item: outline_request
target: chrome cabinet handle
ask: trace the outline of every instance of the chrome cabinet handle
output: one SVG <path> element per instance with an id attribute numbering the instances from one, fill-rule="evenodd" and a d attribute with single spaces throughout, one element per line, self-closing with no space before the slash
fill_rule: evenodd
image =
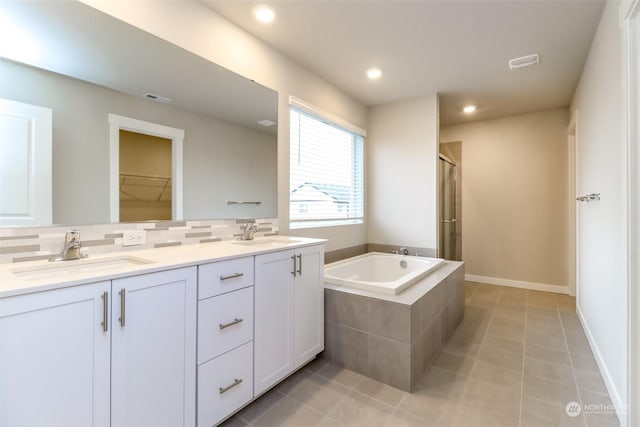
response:
<path id="1" fill-rule="evenodd" d="M 121 327 L 125 327 L 126 304 L 126 291 L 123 287 L 119 292 L 120 298 L 120 317 L 119 319 Z"/>
<path id="2" fill-rule="evenodd" d="M 297 268 L 296 260 L 296 256 L 295 255 L 290 258 L 293 260 L 293 270 L 291 274 L 295 277 L 296 277 L 297 273 L 296 267 Z"/>
<path id="3" fill-rule="evenodd" d="M 228 391 L 234 387 L 242 383 L 243 381 L 242 379 L 238 379 L 236 378 L 233 383 L 225 387 L 219 387 L 219 393 L 222 394 Z"/>
<path id="4" fill-rule="evenodd" d="M 298 261 L 298 269 L 297 271 L 298 275 L 302 275 L 302 255 L 300 254 L 301 255 L 297 255 Z"/>
<path id="5" fill-rule="evenodd" d="M 220 276 L 219 280 L 220 279 L 222 281 L 230 279 L 242 277 L 245 274 L 241 273 L 235 273 L 235 274 L 227 276 Z"/>
<path id="6" fill-rule="evenodd" d="M 103 320 L 101 324 L 104 332 L 108 332 L 108 298 L 109 294 L 105 291 L 102 295 L 103 305 Z"/>
<path id="7" fill-rule="evenodd" d="M 228 323 L 224 324 L 219 324 L 219 329 L 222 330 L 229 327 L 240 323 L 244 321 L 243 320 L 242 318 L 234 318 L 234 320 Z"/>

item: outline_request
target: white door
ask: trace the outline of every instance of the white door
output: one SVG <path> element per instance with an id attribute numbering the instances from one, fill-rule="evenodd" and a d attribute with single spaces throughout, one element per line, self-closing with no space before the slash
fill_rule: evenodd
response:
<path id="1" fill-rule="evenodd" d="M 293 316 L 295 256 L 293 250 L 287 250 L 255 256 L 255 331 L 254 340 L 255 352 L 254 361 L 255 395 L 260 394 L 282 379 L 292 371 L 294 366 L 293 357 L 293 331 L 294 321 Z"/>
<path id="2" fill-rule="evenodd" d="M 196 268 L 192 267 L 119 279 L 112 282 L 112 302 L 113 306 L 112 329 L 112 427 L 130 427 L 159 426 L 176 427 L 195 425 L 196 325 Z"/>
<path id="3" fill-rule="evenodd" d="M 50 109 L 0 98 L 0 226 L 30 226 L 51 225 L 52 219 L 52 113 Z"/>
<path id="4" fill-rule="evenodd" d="M 294 290 L 295 299 L 294 318 L 294 357 L 295 369 L 311 360 L 324 349 L 324 289 L 323 280 L 324 258 L 323 245 L 304 247 L 296 250 L 297 268 Z"/>
<path id="5" fill-rule="evenodd" d="M 40 426 L 57 427 L 110 426 L 110 329 L 104 330 L 103 323 L 105 319 L 104 303 L 109 301 L 110 282 L 102 282 L 93 284 L 0 299 L 0 426 Z"/>

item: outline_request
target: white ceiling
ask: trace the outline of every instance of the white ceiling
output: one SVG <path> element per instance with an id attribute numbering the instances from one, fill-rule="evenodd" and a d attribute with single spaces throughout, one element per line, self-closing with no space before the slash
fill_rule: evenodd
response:
<path id="1" fill-rule="evenodd" d="M 215 11 L 282 52 L 368 106 L 389 103 L 436 92 L 440 94 L 441 123 L 450 124 L 560 107 L 569 105 L 574 92 L 604 5 L 603 0 L 503 0 L 499 1 L 417 0 L 268 0 L 262 2 L 230 0 L 200 0 Z M 509 71 L 507 60 L 534 53 L 540 54 L 541 63 L 535 67 L 516 71 Z M 266 3 L 276 11 L 276 20 L 270 24 L 260 24 L 253 18 L 252 10 L 256 5 Z M 367 81 L 364 70 L 373 66 L 381 68 L 384 74 L 379 81 Z M 479 108 L 475 116 L 463 116 L 460 109 L 467 103 L 476 103 Z"/>

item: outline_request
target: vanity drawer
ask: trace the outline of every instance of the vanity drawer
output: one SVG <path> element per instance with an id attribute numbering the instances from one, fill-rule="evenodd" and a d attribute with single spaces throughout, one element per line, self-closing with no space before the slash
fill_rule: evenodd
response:
<path id="1" fill-rule="evenodd" d="M 202 299 L 236 290 L 242 288 L 253 285 L 253 256 L 245 257 L 202 265 L 198 267 L 198 298 Z"/>
<path id="2" fill-rule="evenodd" d="M 209 427 L 215 425 L 250 401 L 253 397 L 253 342 L 248 342 L 242 346 L 218 357 L 198 367 L 197 404 L 197 421 L 198 427 Z"/>
<path id="3" fill-rule="evenodd" d="M 199 364 L 213 358 L 253 339 L 253 286 L 204 300 L 198 302 L 198 355 L 197 359 Z"/>

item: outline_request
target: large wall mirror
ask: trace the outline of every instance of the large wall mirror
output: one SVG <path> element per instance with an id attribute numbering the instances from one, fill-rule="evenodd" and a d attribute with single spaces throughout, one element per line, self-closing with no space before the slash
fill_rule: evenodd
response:
<path id="1" fill-rule="evenodd" d="M 0 21 L 4 37 L 11 37 L 11 43 L 4 43 L 0 52 L 0 98 L 50 109 L 52 113 L 52 158 L 51 162 L 52 224 L 87 224 L 112 222 L 113 164 L 119 161 L 124 176 L 117 180 L 128 204 L 137 208 L 150 200 L 182 204 L 178 219 L 221 219 L 277 217 L 277 93 L 250 80 L 77 1 L 27 1 L 5 0 L 0 8 Z M 181 170 L 181 184 L 168 173 L 152 170 L 144 163 L 154 156 L 138 149 L 120 149 L 119 154 L 130 153 L 135 157 L 120 161 L 110 147 L 110 117 L 118 116 L 183 131 Z M 181 185 L 181 200 L 170 200 L 173 185 Z M 155 146 L 147 141 L 144 149 Z"/>

